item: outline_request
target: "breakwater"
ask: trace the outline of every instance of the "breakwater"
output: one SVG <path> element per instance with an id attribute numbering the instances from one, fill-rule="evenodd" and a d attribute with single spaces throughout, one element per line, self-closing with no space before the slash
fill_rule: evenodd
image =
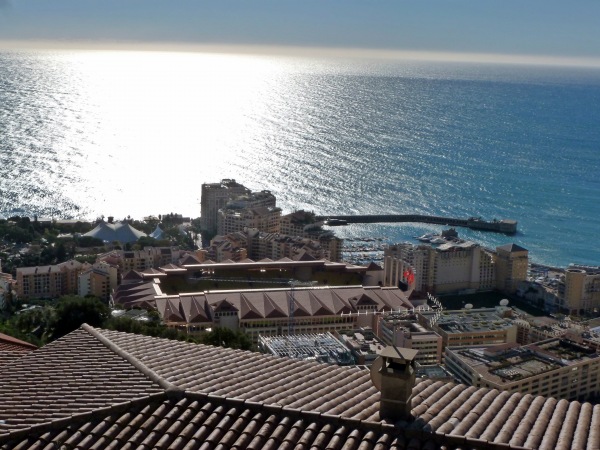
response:
<path id="1" fill-rule="evenodd" d="M 463 227 L 477 230 L 495 232 L 507 234 L 515 234 L 517 231 L 517 221 L 509 219 L 487 221 L 477 217 L 473 217 L 465 219 L 436 216 L 422 215 L 393 215 L 341 215 L 317 216 L 315 220 L 324 222 L 327 226 L 339 226 L 356 223 L 424 223 L 458 227 Z"/>

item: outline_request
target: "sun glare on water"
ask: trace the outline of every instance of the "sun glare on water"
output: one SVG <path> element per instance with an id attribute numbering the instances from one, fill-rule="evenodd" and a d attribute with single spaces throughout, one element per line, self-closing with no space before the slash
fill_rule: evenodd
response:
<path id="1" fill-rule="evenodd" d="M 94 186 L 102 186 L 102 198 L 97 199 L 101 206 L 93 212 L 117 215 L 129 214 L 134 215 L 167 213 L 171 211 L 157 211 L 157 205 L 170 205 L 174 210 L 197 216 L 201 183 L 234 176 L 245 163 L 249 151 L 248 144 L 265 141 L 264 128 L 253 126 L 255 120 L 268 114 L 268 104 L 272 95 L 279 95 L 282 84 L 278 84 L 280 69 L 267 58 L 213 54 L 95 51 L 91 52 L 70 52 L 62 56 L 69 61 L 67 78 L 63 78 L 64 88 L 71 92 L 72 109 L 80 112 L 69 129 L 73 135 L 64 137 L 66 145 L 78 144 L 74 150 L 82 160 L 76 164 L 80 166 L 80 180 L 94 190 Z"/>

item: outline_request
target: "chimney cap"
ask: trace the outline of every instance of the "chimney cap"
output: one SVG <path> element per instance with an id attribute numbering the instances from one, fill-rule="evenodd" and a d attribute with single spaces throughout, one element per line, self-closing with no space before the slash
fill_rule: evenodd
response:
<path id="1" fill-rule="evenodd" d="M 381 391 L 382 383 L 382 377 L 380 372 L 384 364 L 384 360 L 389 359 L 405 362 L 411 365 L 418 351 L 413 349 L 391 346 L 387 346 L 379 355 L 375 360 L 371 366 L 370 371 L 371 380 L 377 390 Z"/>

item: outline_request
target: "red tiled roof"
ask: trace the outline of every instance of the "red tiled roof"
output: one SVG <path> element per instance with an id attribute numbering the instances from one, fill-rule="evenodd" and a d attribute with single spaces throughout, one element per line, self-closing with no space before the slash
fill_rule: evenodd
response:
<path id="1" fill-rule="evenodd" d="M 0 368 L 12 361 L 21 357 L 38 348 L 37 346 L 2 333 L 0 333 Z"/>
<path id="2" fill-rule="evenodd" d="M 161 277 L 165 277 L 168 275 L 167 274 L 163 272 L 153 268 L 149 268 L 141 272 L 141 274 L 144 279 L 151 278 Z"/>
<path id="3" fill-rule="evenodd" d="M 42 348 L 13 361 L 0 369 L 0 433 L 15 429 L 25 428 L 34 424 L 47 423 L 62 417 L 68 417 L 76 413 L 93 410 L 162 392 L 163 388 L 155 382 L 150 380 L 137 368 L 116 353 L 95 336 L 84 330 L 80 329 Z"/>
<path id="4" fill-rule="evenodd" d="M 201 262 L 198 258 L 193 255 L 189 254 L 185 256 L 180 262 L 181 265 L 190 264 L 200 264 Z"/>
<path id="5" fill-rule="evenodd" d="M 156 448 L 163 449 L 221 448 L 258 449 L 293 448 L 333 449 L 538 448 L 544 449 L 600 448 L 600 405 L 567 401 L 431 381 L 419 381 L 413 389 L 412 422 L 389 423 L 379 418 L 379 393 L 371 384 L 369 372 L 353 367 L 339 367 L 258 354 L 85 327 L 25 357 L 0 372 L 0 447 L 5 448 L 51 448 L 56 445 L 68 448 Z"/>
<path id="6" fill-rule="evenodd" d="M 209 314 L 208 309 L 209 309 L 205 298 L 191 295 L 189 296 L 180 296 L 181 308 L 187 321 L 195 323 L 204 322 L 212 322 L 212 319 Z M 156 302 L 157 306 L 161 300 L 157 299 Z"/>
<path id="7" fill-rule="evenodd" d="M 141 282 L 128 284 L 122 284 L 117 287 L 112 295 L 114 302 L 129 308 L 133 307 L 133 305 L 143 303 L 150 304 L 154 304 L 154 300 L 157 295 L 161 294 L 157 284 L 153 281 L 145 281 Z"/>
<path id="8" fill-rule="evenodd" d="M 14 360 L 20 358 L 28 353 L 27 351 L 13 351 L 0 348 L 0 368 Z"/>
<path id="9" fill-rule="evenodd" d="M 34 350 L 38 348 L 36 345 L 26 342 L 3 333 L 0 333 L 0 350 L 21 351 L 30 351 Z"/>
<path id="10" fill-rule="evenodd" d="M 171 263 L 169 263 L 159 268 L 162 272 L 167 273 L 186 273 L 187 269 L 184 268 Z"/>
<path id="11" fill-rule="evenodd" d="M 143 279 L 143 275 L 139 272 L 134 270 L 130 270 L 123 276 L 122 281 L 130 281 L 128 280 L 137 281 L 142 281 Z"/>

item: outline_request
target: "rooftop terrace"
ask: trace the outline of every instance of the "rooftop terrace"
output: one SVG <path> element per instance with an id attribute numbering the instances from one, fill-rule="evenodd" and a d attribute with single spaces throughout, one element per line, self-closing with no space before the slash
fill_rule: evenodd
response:
<path id="1" fill-rule="evenodd" d="M 456 354 L 474 370 L 485 378 L 495 383 L 508 383 L 544 373 L 563 367 L 577 364 L 584 361 L 600 357 L 594 350 L 566 339 L 551 339 L 540 343 L 521 347 L 517 344 L 508 344 L 486 347 L 468 347 L 449 349 Z"/>
<path id="2" fill-rule="evenodd" d="M 485 309 L 480 309 L 446 310 L 442 312 L 419 312 L 428 323 L 437 325 L 440 329 L 449 334 L 456 333 L 471 333 L 476 332 L 499 331 L 514 326 L 513 322 L 509 319 L 502 317 L 501 313 L 495 308 L 487 308 Z"/>

